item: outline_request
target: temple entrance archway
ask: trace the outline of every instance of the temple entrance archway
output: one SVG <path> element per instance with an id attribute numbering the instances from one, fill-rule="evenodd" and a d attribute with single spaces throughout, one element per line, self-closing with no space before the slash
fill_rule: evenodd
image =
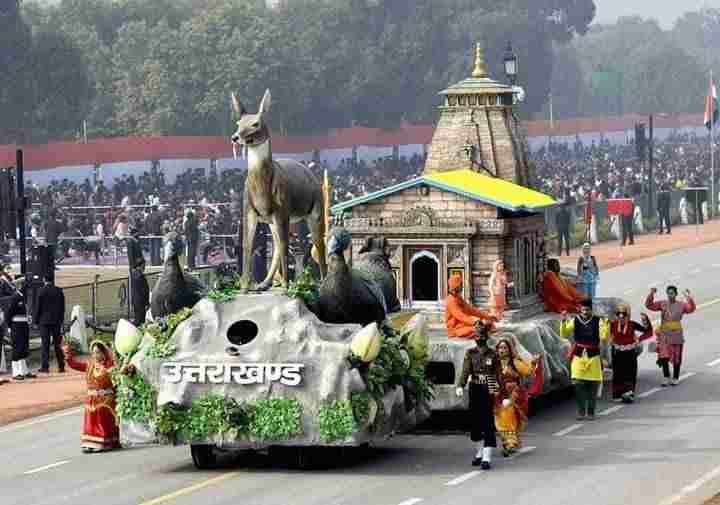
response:
<path id="1" fill-rule="evenodd" d="M 412 304 L 436 304 L 440 299 L 440 261 L 437 255 L 430 251 L 423 250 L 414 254 L 410 260 L 410 299 Z"/>

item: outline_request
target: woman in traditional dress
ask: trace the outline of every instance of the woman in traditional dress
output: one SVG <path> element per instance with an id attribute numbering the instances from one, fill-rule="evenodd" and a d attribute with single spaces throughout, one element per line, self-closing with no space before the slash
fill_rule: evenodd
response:
<path id="1" fill-rule="evenodd" d="M 529 395 L 523 381 L 535 373 L 540 357 L 536 355 L 529 364 L 516 354 L 510 341 L 502 338 L 497 345 L 496 350 L 501 362 L 502 390 L 496 398 L 495 411 L 495 424 L 501 438 L 503 447 L 503 455 L 507 457 L 521 447 L 520 433 L 524 430 L 527 424 L 527 417 L 529 406 Z"/>
<path id="2" fill-rule="evenodd" d="M 90 357 L 87 362 L 78 361 L 69 345 L 63 346 L 67 363 L 72 369 L 86 373 L 86 380 L 88 389 L 85 407 L 83 431 L 81 439 L 83 453 L 100 452 L 119 448 L 119 430 L 116 412 L 116 392 L 111 378 L 110 371 L 114 366 L 113 354 L 107 345 L 99 341 L 94 341 L 90 347 Z M 127 374 L 127 368 L 123 367 L 122 372 Z"/>
<path id="3" fill-rule="evenodd" d="M 493 316 L 500 320 L 502 319 L 507 305 L 506 294 L 507 287 L 512 287 L 513 283 L 509 281 L 504 262 L 501 259 L 494 262 L 491 275 L 489 281 L 489 290 L 490 296 L 489 305 Z"/>
<path id="4" fill-rule="evenodd" d="M 649 338 L 652 334 L 652 326 L 648 317 L 645 313 L 640 314 L 642 323 L 630 320 L 631 311 L 628 304 L 619 304 L 616 312 L 617 320 L 610 322 L 610 332 L 612 343 L 612 362 L 613 376 L 612 383 L 613 401 L 631 403 L 635 400 L 635 393 L 638 369 L 637 356 L 638 347 L 642 339 Z M 636 333 L 641 333 L 640 337 Z"/>
<path id="5" fill-rule="evenodd" d="M 583 246 L 582 251 L 582 255 L 578 260 L 577 266 L 578 284 L 578 289 L 584 294 L 592 300 L 596 295 L 596 288 L 599 277 L 599 269 L 595 257 L 591 255 L 591 245 L 587 241 Z"/>

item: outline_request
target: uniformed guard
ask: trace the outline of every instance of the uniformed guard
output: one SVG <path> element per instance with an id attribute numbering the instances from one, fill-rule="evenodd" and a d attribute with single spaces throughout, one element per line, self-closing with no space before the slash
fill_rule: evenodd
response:
<path id="1" fill-rule="evenodd" d="M 489 332 L 489 327 L 480 320 L 475 323 L 475 337 L 476 347 L 467 350 L 464 358 L 463 369 L 457 384 L 456 393 L 461 398 L 464 394 L 464 387 L 470 380 L 469 389 L 469 406 L 471 413 L 472 424 L 471 431 L 471 440 L 476 443 L 476 453 L 471 465 L 487 470 L 491 469 L 492 449 L 497 446 L 494 413 L 495 396 L 500 393 L 501 375 L 501 365 L 500 360 L 494 349 L 488 346 Z"/>

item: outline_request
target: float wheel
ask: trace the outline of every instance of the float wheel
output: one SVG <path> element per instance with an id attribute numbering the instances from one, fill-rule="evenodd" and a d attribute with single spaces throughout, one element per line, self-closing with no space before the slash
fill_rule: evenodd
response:
<path id="1" fill-rule="evenodd" d="M 195 468 L 203 470 L 212 468 L 216 465 L 217 461 L 216 455 L 214 451 L 214 447 L 211 445 L 191 445 L 191 454 Z"/>

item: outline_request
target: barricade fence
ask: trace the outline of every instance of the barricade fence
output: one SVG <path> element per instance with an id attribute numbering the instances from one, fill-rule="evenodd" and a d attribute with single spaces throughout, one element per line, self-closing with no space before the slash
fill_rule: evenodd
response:
<path id="1" fill-rule="evenodd" d="M 94 282 L 65 287 L 63 288 L 66 304 L 65 323 L 70 325 L 73 306 L 80 305 L 85 309 L 87 316 L 97 325 L 105 327 L 111 326 L 121 318 L 129 319 L 129 306 L 130 298 L 128 290 L 128 277 L 109 280 L 99 281 L 99 274 Z M 210 289 L 215 284 L 215 269 L 211 267 L 201 267 L 191 273 Z M 151 290 L 160 276 L 161 272 L 152 272 L 145 275 Z"/>

